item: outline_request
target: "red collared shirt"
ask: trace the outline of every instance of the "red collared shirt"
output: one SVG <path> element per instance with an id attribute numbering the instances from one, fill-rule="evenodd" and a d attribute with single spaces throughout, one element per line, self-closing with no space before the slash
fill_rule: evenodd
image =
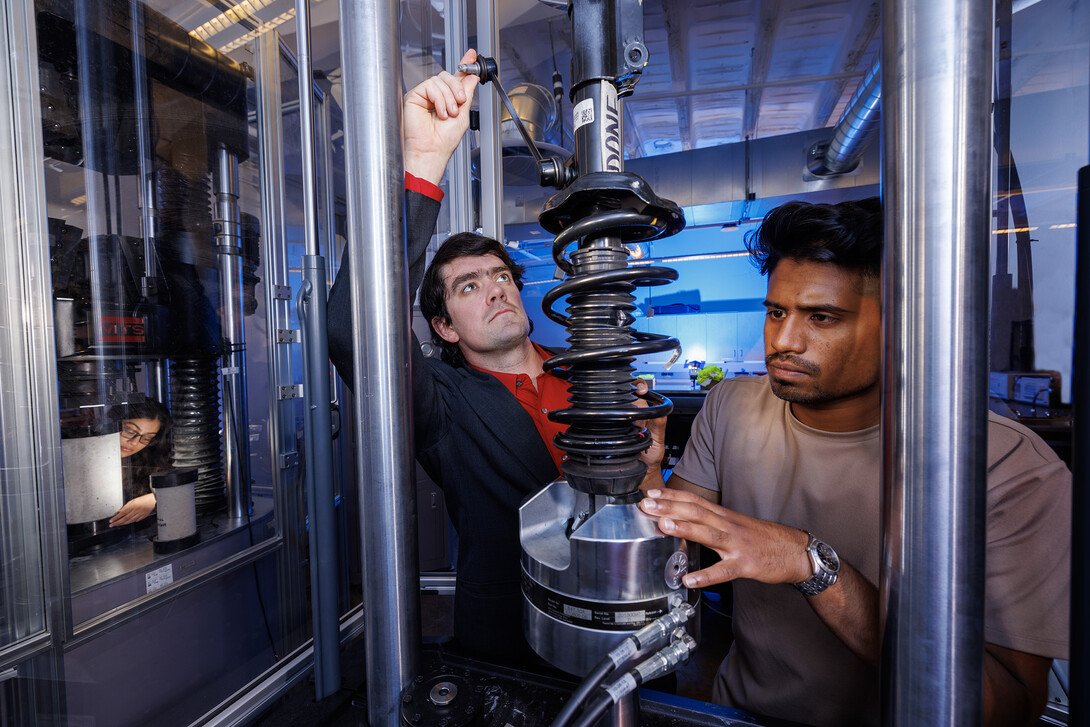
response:
<path id="1" fill-rule="evenodd" d="M 567 425 L 554 422 L 548 419 L 548 412 L 568 407 L 568 382 L 543 371 L 534 381 L 527 374 L 512 374 L 496 372 L 474 367 L 483 372 L 495 376 L 514 396 L 531 417 L 539 434 L 542 438 L 559 472 L 561 463 L 567 455 L 553 443 L 554 435 L 565 430 Z M 534 347 L 543 360 L 550 358 L 551 354 L 534 342 Z"/>

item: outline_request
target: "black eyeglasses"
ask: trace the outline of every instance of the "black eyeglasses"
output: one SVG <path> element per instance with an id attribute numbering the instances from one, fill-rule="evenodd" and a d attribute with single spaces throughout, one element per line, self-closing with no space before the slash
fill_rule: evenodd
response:
<path id="1" fill-rule="evenodd" d="M 137 439 L 145 445 L 150 444 L 156 436 L 156 433 L 150 434 L 143 434 L 138 430 L 129 426 L 124 426 L 121 431 L 121 437 L 127 441 L 131 441 Z"/>

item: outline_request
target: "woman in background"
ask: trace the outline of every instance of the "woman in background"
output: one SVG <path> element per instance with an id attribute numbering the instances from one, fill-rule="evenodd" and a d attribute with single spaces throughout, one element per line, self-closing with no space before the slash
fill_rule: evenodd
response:
<path id="1" fill-rule="evenodd" d="M 110 520 L 110 528 L 137 523 L 150 516 L 155 508 L 156 501 L 150 485 L 150 476 L 155 472 L 171 467 L 171 441 L 172 419 L 166 407 L 154 399 L 115 406 L 108 415 L 113 419 L 121 421 L 120 443 L 125 504 Z"/>

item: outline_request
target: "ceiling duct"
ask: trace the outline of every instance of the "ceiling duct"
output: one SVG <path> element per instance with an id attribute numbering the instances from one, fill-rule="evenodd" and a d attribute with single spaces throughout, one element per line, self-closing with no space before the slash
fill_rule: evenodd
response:
<path id="1" fill-rule="evenodd" d="M 571 152 L 563 148 L 558 128 L 559 109 L 552 93 L 539 84 L 521 83 L 509 89 L 508 97 L 524 127 L 543 155 L 559 157 L 564 163 L 570 158 Z M 517 126 L 505 106 L 501 111 L 501 140 L 504 186 L 540 186 L 539 174 L 535 158 L 518 131 Z M 474 177 L 479 178 L 479 149 L 474 149 L 472 156 L 472 169 Z"/>
<path id="2" fill-rule="evenodd" d="M 877 194 L 880 167 L 877 144 L 862 149 L 854 173 L 823 177 L 805 174 L 798 163 L 816 143 L 829 139 L 830 128 L 821 128 L 798 133 L 754 139 L 749 142 L 750 171 L 748 186 L 746 180 L 746 141 L 657 156 L 625 160 L 625 170 L 641 175 L 657 193 L 672 200 L 684 209 L 688 226 L 695 227 L 758 219 L 776 206 L 794 198 L 830 204 Z M 513 187 L 505 180 L 503 219 L 506 239 L 527 242 L 545 237 L 538 223 L 538 216 L 552 191 L 538 187 Z"/>
<path id="3" fill-rule="evenodd" d="M 879 60 L 875 60 L 863 79 L 837 124 L 831 138 L 826 142 L 815 144 L 809 151 L 807 167 L 809 172 L 820 177 L 834 176 L 850 172 L 855 168 L 878 128 L 881 94 L 881 69 Z"/>

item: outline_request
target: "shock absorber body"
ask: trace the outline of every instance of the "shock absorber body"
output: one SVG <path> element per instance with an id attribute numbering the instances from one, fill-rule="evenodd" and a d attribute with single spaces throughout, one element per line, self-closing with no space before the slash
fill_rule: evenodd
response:
<path id="1" fill-rule="evenodd" d="M 571 407 L 550 413 L 550 419 L 570 425 L 555 441 L 569 455 L 562 468 L 573 488 L 594 495 L 619 495 L 635 491 L 647 468 L 637 458 L 649 444 L 646 433 L 632 422 L 669 413 L 671 404 L 655 394 L 650 411 L 636 409 L 632 366 L 635 356 L 679 348 L 677 339 L 632 331 L 635 285 L 661 285 L 677 279 L 676 271 L 662 267 L 628 268 L 629 244 L 674 234 L 684 227 L 684 215 L 675 203 L 658 198 L 640 176 L 623 172 L 622 98 L 630 93 L 648 59 L 642 39 L 642 6 L 637 2 L 588 1 L 569 4 L 573 28 L 572 85 L 576 180 L 548 201 L 538 222 L 556 236 L 553 251 L 555 261 L 570 277 L 547 294 L 542 304 L 547 315 L 568 328 L 569 351 L 548 361 L 547 367 L 554 370 L 567 366 Z M 567 316 L 552 309 L 554 303 L 568 296 Z M 578 244 L 567 259 L 563 254 L 570 244 Z"/>
<path id="2" fill-rule="evenodd" d="M 555 236 L 552 256 L 568 277 L 543 297 L 545 314 L 567 328 L 569 349 L 545 362 L 546 369 L 569 380 L 569 408 L 550 412 L 550 419 L 570 425 L 554 441 L 568 456 L 561 466 L 566 480 L 549 484 L 520 508 L 525 632 L 530 645 L 552 665 L 583 676 L 618 643 L 688 596 L 680 581 L 690 561 L 686 542 L 664 535 L 638 510 L 639 485 L 647 469 L 638 457 L 650 444 L 648 433 L 634 422 L 667 415 L 673 406 L 666 398 L 652 392 L 647 409 L 636 406 L 633 362 L 637 356 L 680 349 L 677 339 L 633 331 L 636 285 L 662 285 L 676 279 L 676 271 L 661 266 L 628 267 L 629 245 L 674 234 L 684 227 L 684 215 L 675 203 L 658 198 L 640 176 L 623 172 L 622 98 L 630 93 L 648 57 L 642 41 L 642 5 L 636 0 L 573 0 L 568 4 L 573 26 L 572 96 L 575 141 L 574 167 L 552 176 L 564 189 L 547 202 L 538 222 Z M 614 706 L 613 724 L 635 724 L 638 702 L 630 698 Z M 553 309 L 566 296 L 566 313 Z"/>

